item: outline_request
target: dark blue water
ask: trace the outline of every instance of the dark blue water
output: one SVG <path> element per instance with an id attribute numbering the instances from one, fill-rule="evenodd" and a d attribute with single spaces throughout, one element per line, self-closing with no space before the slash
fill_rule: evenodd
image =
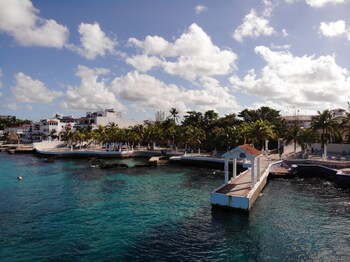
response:
<path id="1" fill-rule="evenodd" d="M 321 179 L 277 180 L 270 181 L 249 215 L 213 208 L 210 204 L 210 192 L 221 184 L 223 180 L 222 174 L 213 174 L 212 170 L 175 166 L 166 166 L 155 169 L 132 168 L 119 170 L 103 170 L 96 168 L 91 168 L 87 160 L 58 160 L 53 163 L 44 163 L 38 158 L 28 155 L 10 155 L 0 152 L 0 261 L 348 261 L 350 257 L 350 195 L 349 190 L 338 189 L 331 183 Z M 135 159 L 122 160 L 130 165 L 135 164 Z M 16 176 L 23 176 L 23 181 L 17 181 Z"/>

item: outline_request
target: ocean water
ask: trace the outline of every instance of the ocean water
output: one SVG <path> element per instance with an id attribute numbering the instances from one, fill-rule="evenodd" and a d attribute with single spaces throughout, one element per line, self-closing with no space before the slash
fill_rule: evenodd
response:
<path id="1" fill-rule="evenodd" d="M 37 157 L 30 155 L 10 155 L 0 152 L 0 261 L 350 261 L 350 190 L 336 188 L 332 183 L 318 178 L 285 180 L 271 180 L 256 203 L 249 215 L 210 207 L 210 192 L 223 182 L 223 174 L 212 170 L 171 165 L 153 169 L 143 168 L 115 169 L 104 170 L 90 167 L 88 160 L 57 160 L 53 163 L 44 163 Z M 126 159 L 121 161 L 132 165 L 143 160 Z M 16 176 L 23 176 L 22 182 L 17 180 Z"/>

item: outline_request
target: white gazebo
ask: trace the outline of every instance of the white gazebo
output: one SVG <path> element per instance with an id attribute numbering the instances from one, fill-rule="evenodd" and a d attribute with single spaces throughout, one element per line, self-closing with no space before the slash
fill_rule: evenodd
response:
<path id="1" fill-rule="evenodd" d="M 225 185 L 229 183 L 229 162 L 231 158 L 232 160 L 233 179 L 237 177 L 237 159 L 243 159 L 243 167 L 251 168 L 251 188 L 254 188 L 255 180 L 259 181 L 260 177 L 260 157 L 262 156 L 262 152 L 256 149 L 252 146 L 248 144 L 237 146 L 237 147 L 229 151 L 222 155 L 225 160 L 224 171 L 225 169 Z"/>

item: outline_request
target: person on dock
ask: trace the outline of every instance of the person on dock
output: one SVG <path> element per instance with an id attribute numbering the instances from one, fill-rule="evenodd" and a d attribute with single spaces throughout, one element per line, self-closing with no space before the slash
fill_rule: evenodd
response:
<path id="1" fill-rule="evenodd" d="M 279 153 L 279 157 L 281 160 L 282 156 L 283 152 L 284 154 L 284 144 L 281 140 L 278 151 Z"/>

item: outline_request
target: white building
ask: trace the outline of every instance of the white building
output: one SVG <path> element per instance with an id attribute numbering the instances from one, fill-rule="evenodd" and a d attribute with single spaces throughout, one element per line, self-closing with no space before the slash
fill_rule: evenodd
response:
<path id="1" fill-rule="evenodd" d="M 36 123 L 30 126 L 23 135 L 23 140 L 35 142 L 47 139 L 52 133 L 59 136 L 68 128 L 73 131 L 84 128 L 89 127 L 93 129 L 97 128 L 97 125 L 106 126 L 110 123 L 114 123 L 118 125 L 119 128 L 125 128 L 132 127 L 138 124 L 144 124 L 144 121 L 132 120 L 123 120 L 121 112 L 115 112 L 114 109 L 106 109 L 103 111 L 91 112 L 87 112 L 85 117 L 75 118 L 72 116 L 64 116 L 59 114 L 55 114 L 54 118 L 47 119 L 43 119 Z"/>
<path id="2" fill-rule="evenodd" d="M 76 120 L 77 123 L 75 127 L 78 129 L 83 128 L 87 126 L 92 126 L 90 127 L 95 128 L 100 125 L 102 126 L 106 126 L 110 123 L 115 123 L 120 128 L 125 128 L 132 127 L 138 124 L 144 124 L 144 121 L 136 120 L 126 120 L 122 119 L 122 115 L 121 112 L 115 112 L 114 109 L 106 109 L 103 111 L 91 112 L 87 112 L 85 117 L 82 117 Z"/>
<path id="3" fill-rule="evenodd" d="M 313 116 L 314 115 L 297 115 L 293 116 L 282 116 L 282 118 L 284 118 L 289 126 L 297 125 L 303 128 L 310 128 Z"/>
<path id="4" fill-rule="evenodd" d="M 286 123 L 290 126 L 294 125 L 298 125 L 303 128 L 310 128 L 311 126 L 312 118 L 316 116 L 317 115 L 295 115 L 293 116 L 281 116 L 288 122 Z M 340 118 L 338 119 L 345 118 L 348 116 L 348 112 L 346 110 L 338 108 L 339 109 L 334 109 L 329 111 L 332 112 L 335 118 Z"/>
<path id="5" fill-rule="evenodd" d="M 9 134 L 7 133 L 11 132 L 17 135 L 21 140 L 25 140 L 27 136 L 27 134 L 30 130 L 31 126 L 32 125 L 26 124 L 25 125 L 16 127 L 8 127 L 4 129 L 3 134 Z"/>

